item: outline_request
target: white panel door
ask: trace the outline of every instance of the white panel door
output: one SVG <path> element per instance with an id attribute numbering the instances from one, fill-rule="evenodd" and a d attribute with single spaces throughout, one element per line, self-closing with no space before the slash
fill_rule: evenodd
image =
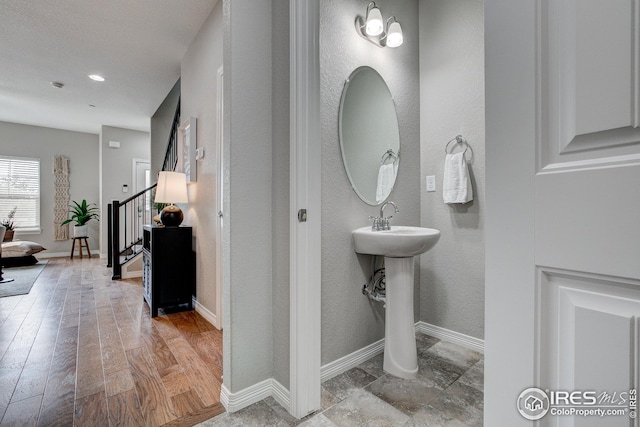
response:
<path id="1" fill-rule="evenodd" d="M 640 328 L 640 142 L 638 94 L 640 86 L 639 20 L 639 0 L 540 0 L 533 2 L 486 0 L 487 194 L 487 236 L 485 425 L 532 425 L 519 411 L 525 403 L 517 401 L 520 392 L 533 386 L 542 390 L 548 398 L 548 410 L 531 407 L 528 417 L 544 414 L 538 423 L 545 426 L 637 426 L 637 420 L 630 417 L 630 398 L 638 387 Z M 575 414 L 599 409 L 626 412 L 622 415 L 580 416 Z"/>

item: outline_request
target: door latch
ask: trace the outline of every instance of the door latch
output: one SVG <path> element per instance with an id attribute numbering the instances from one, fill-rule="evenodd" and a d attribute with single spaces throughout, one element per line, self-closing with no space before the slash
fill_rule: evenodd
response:
<path id="1" fill-rule="evenodd" d="M 307 210 L 305 209 L 300 209 L 298 212 L 298 221 L 301 222 L 306 222 L 307 220 Z"/>

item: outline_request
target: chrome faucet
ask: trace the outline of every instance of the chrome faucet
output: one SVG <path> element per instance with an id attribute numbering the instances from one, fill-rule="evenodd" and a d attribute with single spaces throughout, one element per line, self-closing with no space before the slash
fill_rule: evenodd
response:
<path id="1" fill-rule="evenodd" d="M 388 201 L 383 204 L 380 209 L 380 216 L 376 217 L 370 216 L 368 220 L 373 220 L 372 231 L 379 231 L 390 230 L 389 220 L 393 218 L 393 216 L 388 217 L 384 217 L 384 210 L 387 205 L 391 205 L 395 208 L 395 213 L 399 213 L 399 209 L 395 203 L 391 201 Z"/>

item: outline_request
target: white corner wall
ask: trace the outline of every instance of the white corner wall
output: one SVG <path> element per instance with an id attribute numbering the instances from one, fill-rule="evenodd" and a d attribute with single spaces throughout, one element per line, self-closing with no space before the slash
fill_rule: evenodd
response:
<path id="1" fill-rule="evenodd" d="M 247 0 L 223 0 L 224 28 L 224 157 L 228 167 L 225 185 L 227 192 L 225 196 L 225 248 L 229 252 L 224 254 L 225 280 L 223 298 L 224 382 L 223 387 L 232 394 L 271 378 L 273 374 L 272 281 L 273 242 L 272 237 L 272 58 L 271 54 L 272 30 L 272 2 L 258 2 Z M 280 30 L 288 32 L 288 27 Z"/>
<path id="2" fill-rule="evenodd" d="M 484 241 L 485 183 L 484 44 L 483 2 L 478 0 L 419 0 L 420 26 L 420 146 L 421 170 L 420 179 L 421 225 L 441 230 L 441 238 L 434 248 L 421 257 L 420 320 L 444 328 L 478 338 L 484 338 Z M 473 202 L 463 205 L 446 205 L 442 197 L 445 145 L 459 133 L 469 142 L 473 154 L 470 170 L 474 194 Z M 437 192 L 426 193 L 426 175 L 435 175 Z"/>
<path id="3" fill-rule="evenodd" d="M 290 71 L 289 0 L 272 0 L 273 9 L 272 20 L 272 28 L 281 30 L 272 33 L 272 129 L 273 151 L 272 162 L 272 215 L 273 238 L 272 246 L 273 256 L 272 267 L 273 287 L 272 292 L 274 341 L 273 346 L 273 378 L 285 387 L 289 389 L 290 363 L 290 298 L 289 253 L 290 237 L 289 230 L 290 198 L 290 120 Z"/>
<path id="4" fill-rule="evenodd" d="M 70 241 L 54 241 L 53 214 L 54 193 L 53 182 L 53 156 L 64 155 L 70 159 L 70 201 L 86 199 L 90 203 L 99 203 L 98 170 L 98 135 L 78 132 L 4 122 L 0 122 L 0 154 L 10 156 L 40 158 L 41 180 L 41 234 L 16 234 L 16 239 L 36 241 L 48 249 L 37 256 L 39 257 L 58 256 L 69 256 L 71 245 Z M 90 225 L 89 241 L 91 250 L 98 254 L 99 246 L 99 225 L 94 220 Z"/>
<path id="5" fill-rule="evenodd" d="M 222 2 L 218 2 L 213 9 L 189 47 L 181 63 L 180 95 L 181 99 L 181 123 L 191 117 L 197 118 L 197 147 L 204 149 L 205 157 L 197 162 L 197 182 L 188 184 L 189 204 L 184 207 L 185 213 L 184 225 L 192 226 L 194 234 L 194 249 L 196 253 L 196 299 L 207 310 L 217 315 L 216 310 L 216 240 L 222 237 L 216 234 L 217 214 L 216 205 L 218 177 L 216 137 L 219 127 L 216 104 L 217 94 L 216 72 L 223 62 L 223 23 Z"/>

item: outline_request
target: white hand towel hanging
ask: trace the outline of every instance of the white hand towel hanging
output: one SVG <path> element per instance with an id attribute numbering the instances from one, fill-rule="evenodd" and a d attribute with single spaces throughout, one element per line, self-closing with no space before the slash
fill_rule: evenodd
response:
<path id="1" fill-rule="evenodd" d="M 457 152 L 459 153 L 446 154 L 445 161 L 443 185 L 443 198 L 445 203 L 452 204 L 456 203 L 461 204 L 467 203 L 473 200 L 473 191 L 464 152 Z"/>
<path id="2" fill-rule="evenodd" d="M 379 203 L 385 200 L 393 188 L 395 182 L 396 170 L 394 163 L 380 165 L 376 191 L 376 202 Z"/>

